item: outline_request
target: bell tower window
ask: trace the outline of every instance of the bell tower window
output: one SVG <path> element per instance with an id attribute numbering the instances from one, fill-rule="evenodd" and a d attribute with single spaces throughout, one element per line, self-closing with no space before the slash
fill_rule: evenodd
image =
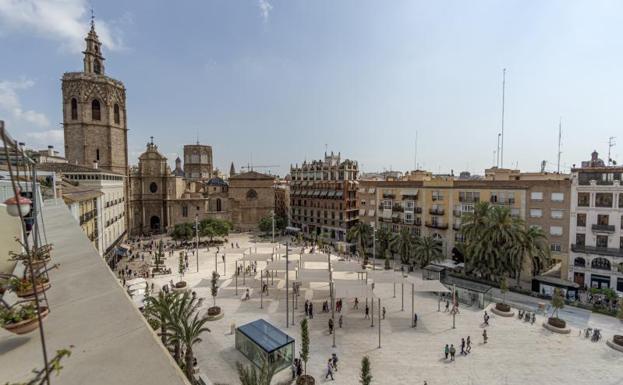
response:
<path id="1" fill-rule="evenodd" d="M 93 100 L 92 103 L 92 120 L 97 120 L 97 121 L 101 120 L 101 115 L 100 102 L 97 100 Z"/>
<path id="2" fill-rule="evenodd" d="M 101 65 L 98 59 L 94 60 L 94 65 L 93 63 L 94 68 L 93 69 L 95 74 L 101 74 Z"/>
<path id="3" fill-rule="evenodd" d="M 78 116 L 78 109 L 77 100 L 74 98 L 72 98 L 71 101 L 71 119 L 73 120 L 77 120 Z"/>
<path id="4" fill-rule="evenodd" d="M 120 115 L 119 106 L 118 104 L 114 104 L 114 123 L 116 124 L 120 124 Z"/>

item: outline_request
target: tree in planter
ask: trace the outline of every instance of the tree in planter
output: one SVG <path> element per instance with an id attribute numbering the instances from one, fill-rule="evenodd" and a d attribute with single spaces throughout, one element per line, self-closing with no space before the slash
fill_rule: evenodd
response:
<path id="1" fill-rule="evenodd" d="M 163 243 L 161 240 L 158 244 L 158 249 L 155 254 L 155 258 L 154 262 L 156 270 L 160 272 L 160 266 L 163 262 L 164 253 L 163 248 Z"/>
<path id="2" fill-rule="evenodd" d="M 502 293 L 503 299 L 503 304 L 506 304 L 506 295 L 509 289 L 506 277 L 502 277 L 500 280 L 500 292 Z"/>
<path id="3" fill-rule="evenodd" d="M 172 238 L 176 241 L 187 241 L 193 238 L 195 234 L 192 223 L 182 223 L 180 224 L 176 224 L 171 234 Z"/>
<path id="4" fill-rule="evenodd" d="M 553 311 L 552 316 L 555 316 L 555 318 L 559 318 L 558 314 L 559 310 L 563 308 L 564 306 L 564 299 L 561 291 L 559 288 L 555 288 L 553 293 L 552 302 Z"/>
<path id="5" fill-rule="evenodd" d="M 156 320 L 160 330 L 159 334 L 162 342 L 166 348 L 169 344 L 169 328 L 172 321 L 172 311 L 176 306 L 175 302 L 180 298 L 176 293 L 165 293 L 161 291 L 157 297 L 149 296 L 146 299 L 146 304 L 144 313 L 149 319 Z M 154 326 L 156 323 L 149 322 Z"/>
<path id="6" fill-rule="evenodd" d="M 418 237 L 413 248 L 414 250 L 415 258 L 420 268 L 424 268 L 432 262 L 438 261 L 443 259 L 443 255 L 442 246 L 441 242 L 437 240 L 430 236 Z"/>
<path id="7" fill-rule="evenodd" d="M 405 264 L 409 264 L 410 260 L 411 253 L 413 249 L 414 243 L 413 237 L 409 229 L 404 228 L 390 241 L 391 246 L 394 247 L 396 252 L 400 255 L 401 263 Z"/>
<path id="8" fill-rule="evenodd" d="M 184 253 L 182 252 L 180 252 L 178 260 L 178 272 L 180 275 L 180 281 L 184 280 L 183 279 L 184 274 L 185 270 L 185 266 Z"/>
<path id="9" fill-rule="evenodd" d="M 309 359 L 309 346 L 310 342 L 309 335 L 307 318 L 304 318 L 301 322 L 301 349 L 300 356 L 304 363 L 304 372 L 306 375 L 306 366 Z"/>
<path id="10" fill-rule="evenodd" d="M 359 256 L 363 258 L 363 264 L 365 265 L 368 263 L 367 248 L 373 235 L 373 230 L 371 226 L 362 222 L 359 222 L 354 226 L 349 229 L 347 234 L 347 238 L 349 242 L 354 242 Z"/>
<path id="11" fill-rule="evenodd" d="M 219 287 L 218 286 L 218 281 L 220 277 L 220 275 L 215 271 L 212 272 L 211 285 L 211 294 L 213 298 L 213 304 L 215 308 L 216 306 L 216 295 L 217 297 Z"/>
<path id="12" fill-rule="evenodd" d="M 362 385 L 370 385 L 372 381 L 372 377 L 371 373 L 370 362 L 368 356 L 364 356 L 362 359 L 361 363 L 360 382 Z"/>
<path id="13" fill-rule="evenodd" d="M 385 270 L 389 270 L 391 268 L 390 263 L 390 254 L 391 254 L 389 249 L 386 249 L 385 252 L 384 264 L 384 268 Z"/>

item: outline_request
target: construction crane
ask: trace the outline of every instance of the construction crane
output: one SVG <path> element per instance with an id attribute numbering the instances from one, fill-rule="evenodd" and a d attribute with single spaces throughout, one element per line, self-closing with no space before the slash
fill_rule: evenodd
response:
<path id="1" fill-rule="evenodd" d="M 247 166 L 242 166 L 241 169 L 249 171 L 254 171 L 254 169 L 261 168 L 269 169 L 269 175 L 270 173 L 270 169 L 280 167 L 279 165 L 257 165 L 247 164 Z"/>

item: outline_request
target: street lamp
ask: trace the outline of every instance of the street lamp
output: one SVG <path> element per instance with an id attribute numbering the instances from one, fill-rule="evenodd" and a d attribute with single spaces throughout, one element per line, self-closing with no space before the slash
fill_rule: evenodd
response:
<path id="1" fill-rule="evenodd" d="M 196 243 L 196 256 L 197 274 L 199 271 L 199 260 L 198 249 L 199 237 L 198 230 L 199 232 L 198 218 L 198 214 L 196 214 L 195 217 L 195 223 Z M 215 265 L 215 269 L 216 271 L 216 267 Z"/>
<path id="2" fill-rule="evenodd" d="M 6 206 L 7 213 L 11 216 L 16 217 L 20 217 L 20 212 L 22 217 L 24 217 L 30 212 L 31 208 L 32 201 L 29 199 L 20 195 L 19 195 L 17 199 L 14 195 L 3 202 Z"/>

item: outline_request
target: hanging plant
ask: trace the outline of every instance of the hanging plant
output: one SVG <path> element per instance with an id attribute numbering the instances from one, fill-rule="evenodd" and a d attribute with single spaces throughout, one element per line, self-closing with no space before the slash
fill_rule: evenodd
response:
<path id="1" fill-rule="evenodd" d="M 37 317 L 39 313 L 44 320 L 48 314 L 48 308 L 43 306 L 39 307 L 38 312 L 34 301 L 26 304 L 18 305 L 9 308 L 5 307 L 0 307 L 0 326 L 10 332 L 17 334 L 25 334 L 37 329 L 39 325 Z"/>
<path id="2" fill-rule="evenodd" d="M 22 298 L 27 297 L 34 296 L 35 292 L 31 279 L 25 277 L 20 279 L 18 278 L 12 278 L 9 284 L 11 289 L 15 292 L 18 297 Z M 40 276 L 35 278 L 37 293 L 41 293 L 49 289 L 51 285 L 48 279 L 44 276 Z"/>

